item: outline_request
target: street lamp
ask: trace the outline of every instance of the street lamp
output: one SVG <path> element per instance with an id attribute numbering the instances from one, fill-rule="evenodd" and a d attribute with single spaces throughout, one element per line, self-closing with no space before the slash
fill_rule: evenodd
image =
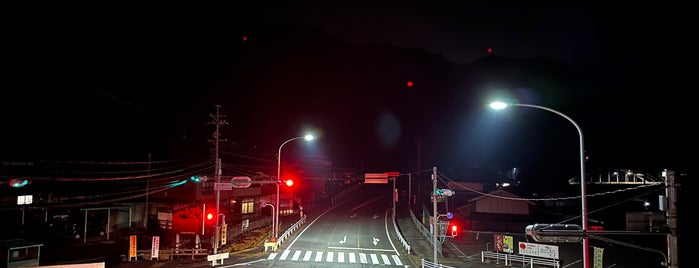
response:
<path id="1" fill-rule="evenodd" d="M 589 258 L 588 249 L 589 243 L 585 233 L 587 229 L 588 216 L 587 213 L 586 184 L 585 176 L 584 153 L 584 149 L 583 134 L 581 129 L 578 124 L 569 117 L 556 110 L 542 106 L 526 104 L 510 104 L 508 105 L 536 108 L 552 112 L 563 117 L 573 124 L 577 130 L 579 135 L 580 165 L 580 174 L 581 196 L 581 208 L 582 206 L 581 216 L 582 220 L 583 246 L 582 250 L 583 268 L 589 268 Z M 496 102 L 491 102 L 490 106 L 492 109 L 499 110 L 507 108 L 508 104 L 503 102 Z"/>
<path id="2" fill-rule="evenodd" d="M 273 237 L 275 240 L 278 238 L 279 220 L 279 212 L 280 208 L 279 205 L 280 197 L 279 199 L 280 194 L 281 172 L 281 151 L 283 146 L 288 143 L 295 140 L 301 139 L 305 139 L 306 141 L 310 141 L 314 139 L 313 135 L 308 134 L 308 135 L 296 137 L 291 139 L 287 140 L 279 146 L 278 155 L 278 167 L 277 171 L 276 194 L 276 199 L 275 204 L 276 212 L 274 216 L 273 233 Z"/>

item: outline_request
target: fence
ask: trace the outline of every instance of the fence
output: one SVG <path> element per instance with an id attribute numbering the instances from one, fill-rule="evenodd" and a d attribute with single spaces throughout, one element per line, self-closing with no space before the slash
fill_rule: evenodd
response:
<path id="1" fill-rule="evenodd" d="M 512 264 L 512 262 L 521 262 L 523 267 L 528 264 L 530 268 L 536 267 L 533 265 L 538 265 L 549 266 L 557 268 L 560 268 L 561 266 L 560 260 L 545 258 L 532 257 L 518 254 L 510 254 L 488 251 L 481 251 L 481 262 L 485 262 L 490 259 L 495 259 L 498 264 L 500 260 L 504 260 L 505 266 L 508 266 Z"/>
<path id="2" fill-rule="evenodd" d="M 424 260 L 426 259 L 421 259 L 421 267 L 424 268 L 455 268 L 455 267 L 431 262 Z"/>

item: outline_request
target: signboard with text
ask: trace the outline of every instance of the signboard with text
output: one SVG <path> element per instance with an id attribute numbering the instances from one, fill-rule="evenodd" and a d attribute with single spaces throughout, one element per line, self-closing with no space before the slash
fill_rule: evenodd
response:
<path id="1" fill-rule="evenodd" d="M 152 239 L 151 256 L 151 260 L 159 258 L 159 236 L 153 236 Z"/>
<path id="2" fill-rule="evenodd" d="M 519 242 L 519 254 L 533 256 L 546 258 L 559 259 L 559 251 L 558 246 L 531 243 L 523 242 Z"/>
<path id="3" fill-rule="evenodd" d="M 364 183 L 367 184 L 387 184 L 388 182 L 388 174 L 384 173 L 365 173 L 365 179 Z"/>
<path id="4" fill-rule="evenodd" d="M 137 236 L 135 235 L 130 235 L 129 240 L 129 255 L 128 253 L 129 259 L 138 257 L 137 256 Z"/>

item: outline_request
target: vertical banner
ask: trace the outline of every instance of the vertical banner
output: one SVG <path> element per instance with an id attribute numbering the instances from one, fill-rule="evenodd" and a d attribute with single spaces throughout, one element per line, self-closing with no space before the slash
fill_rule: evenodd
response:
<path id="1" fill-rule="evenodd" d="M 596 247 L 592 247 L 594 248 L 593 267 L 594 268 L 603 268 L 603 254 L 604 248 Z"/>
<path id="2" fill-rule="evenodd" d="M 227 242 L 227 224 L 223 223 L 221 227 L 221 245 L 225 245 Z"/>
<path id="3" fill-rule="evenodd" d="M 151 258 L 151 260 L 155 259 L 159 259 L 159 236 L 153 236 L 152 239 Z"/>
<path id="4" fill-rule="evenodd" d="M 494 237 L 494 250 L 497 252 L 501 252 L 504 250 L 503 239 L 503 235 L 501 234 L 495 234 Z"/>
<path id="5" fill-rule="evenodd" d="M 130 241 L 129 246 L 129 252 L 128 257 L 129 255 L 129 260 L 131 260 L 131 258 L 137 258 L 137 236 L 135 235 L 130 235 L 129 240 Z"/>
<path id="6" fill-rule="evenodd" d="M 503 251 L 507 253 L 513 253 L 513 236 L 509 236 L 505 235 L 504 237 L 503 235 Z"/>

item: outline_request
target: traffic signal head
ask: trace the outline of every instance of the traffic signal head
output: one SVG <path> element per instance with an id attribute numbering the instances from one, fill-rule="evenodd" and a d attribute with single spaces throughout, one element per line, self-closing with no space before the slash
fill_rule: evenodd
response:
<path id="1" fill-rule="evenodd" d="M 196 183 L 198 183 L 202 181 L 204 179 L 200 176 L 191 176 L 190 179 L 190 181 L 192 181 Z"/>
<path id="2" fill-rule="evenodd" d="M 454 191 L 450 189 L 435 189 L 435 195 L 446 196 L 452 196 L 454 193 Z"/>
<path id="3" fill-rule="evenodd" d="M 451 236 L 456 236 L 457 234 L 457 229 L 458 229 L 456 225 L 452 225 L 451 228 Z"/>
<path id="4" fill-rule="evenodd" d="M 19 188 L 27 185 L 28 183 L 29 185 L 29 180 L 27 179 L 11 179 L 9 182 L 10 186 L 15 188 Z"/>
<path id="5" fill-rule="evenodd" d="M 291 179 L 287 179 L 285 182 L 286 186 L 289 187 L 293 186 L 294 185 L 294 181 Z"/>

